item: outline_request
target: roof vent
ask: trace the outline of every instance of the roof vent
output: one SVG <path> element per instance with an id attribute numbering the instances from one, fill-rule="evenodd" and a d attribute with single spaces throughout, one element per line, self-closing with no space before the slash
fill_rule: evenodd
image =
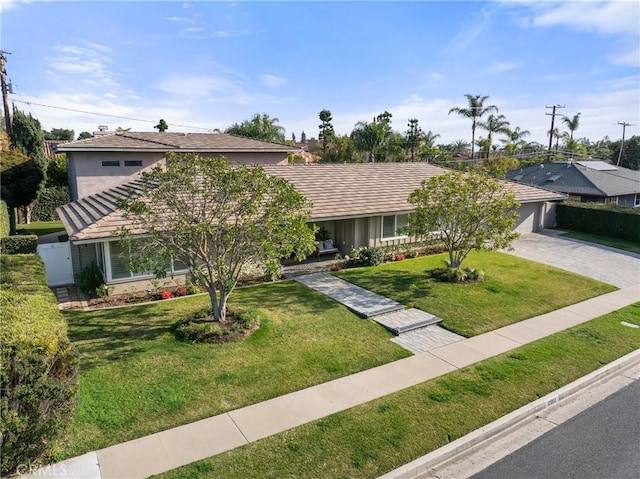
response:
<path id="1" fill-rule="evenodd" d="M 560 175 L 554 175 L 547 178 L 547 181 L 551 182 L 555 182 L 557 180 L 562 176 Z"/>
<path id="2" fill-rule="evenodd" d="M 544 164 L 540 164 L 540 168 L 543 169 L 544 169 Z"/>

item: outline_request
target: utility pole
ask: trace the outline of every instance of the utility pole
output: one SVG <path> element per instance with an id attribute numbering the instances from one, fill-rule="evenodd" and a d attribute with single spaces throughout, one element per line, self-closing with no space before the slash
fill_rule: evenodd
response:
<path id="1" fill-rule="evenodd" d="M 0 50 L 0 79 L 2 95 L 3 99 L 4 111 L 4 115 L 6 131 L 9 137 L 10 141 L 13 141 L 11 120 L 9 108 L 8 93 L 7 89 L 6 74 L 5 63 L 6 59 L 5 55 L 11 54 L 10 53 Z"/>
<path id="2" fill-rule="evenodd" d="M 626 122 L 617 122 L 617 125 L 621 125 L 623 128 L 622 138 L 618 157 L 617 161 L 616 166 L 619 166 L 620 164 L 623 152 L 625 137 L 625 133 L 627 125 L 628 126 L 632 126 L 632 125 Z"/>
<path id="3" fill-rule="evenodd" d="M 545 109 L 552 109 L 552 113 L 545 113 L 545 115 L 551 116 L 551 127 L 549 133 L 549 141 L 547 157 L 547 161 L 550 161 L 552 145 L 554 133 L 554 127 L 556 112 L 556 108 L 565 108 L 565 105 L 555 105 L 553 106 L 546 106 Z"/>

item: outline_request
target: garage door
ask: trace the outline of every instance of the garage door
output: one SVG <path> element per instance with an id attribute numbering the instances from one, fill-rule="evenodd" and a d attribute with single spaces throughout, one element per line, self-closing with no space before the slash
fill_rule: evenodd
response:
<path id="1" fill-rule="evenodd" d="M 520 207 L 518 211 L 520 215 L 517 225 L 514 229 L 520 234 L 535 232 L 539 230 L 539 219 L 538 221 L 539 213 L 539 204 L 535 203 L 531 204 L 525 204 Z"/>

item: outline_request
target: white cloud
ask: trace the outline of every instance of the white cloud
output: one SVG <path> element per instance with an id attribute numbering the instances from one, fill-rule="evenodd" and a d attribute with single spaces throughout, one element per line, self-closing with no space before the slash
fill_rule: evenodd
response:
<path id="1" fill-rule="evenodd" d="M 492 10 L 488 10 L 483 7 L 480 11 L 480 18 L 474 18 L 472 22 L 464 24 L 459 32 L 449 43 L 445 48 L 450 53 L 457 54 L 462 52 L 471 44 L 485 31 L 491 26 L 491 16 Z"/>
<path id="2" fill-rule="evenodd" d="M 115 86 L 117 83 L 109 64 L 114 63 L 110 56 L 112 50 L 106 46 L 90 42 L 86 42 L 82 44 L 66 45 L 62 45 L 54 47 L 57 55 L 47 58 L 50 69 L 54 74 L 77 75 L 81 76 L 83 81 L 92 85 Z"/>
<path id="3" fill-rule="evenodd" d="M 269 74 L 265 74 L 260 77 L 260 83 L 265 86 L 271 88 L 275 88 L 279 87 L 283 85 L 287 82 L 286 78 L 274 75 Z"/>
<path id="4" fill-rule="evenodd" d="M 29 3 L 25 1 L 11 0 L 0 0 L 0 13 L 8 11 L 15 8 L 19 3 Z"/>
<path id="5" fill-rule="evenodd" d="M 521 65 L 517 63 L 503 62 L 491 62 L 485 70 L 489 73 L 501 73 L 513 70 L 519 68 Z"/>
<path id="6" fill-rule="evenodd" d="M 532 20 L 532 25 L 546 27 L 562 25 L 573 27 L 579 30 L 593 31 L 603 34 L 618 34 L 638 36 L 639 32 L 638 28 L 640 11 L 636 1 L 608 1 L 606 2 L 568 2 L 560 4 L 554 4 L 537 15 Z"/>

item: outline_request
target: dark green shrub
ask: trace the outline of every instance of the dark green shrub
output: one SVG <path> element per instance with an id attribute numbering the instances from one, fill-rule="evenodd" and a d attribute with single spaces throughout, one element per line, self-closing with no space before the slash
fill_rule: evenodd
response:
<path id="1" fill-rule="evenodd" d="M 2 254 L 34 254 L 37 252 L 38 238 L 36 235 L 16 235 L 14 236 L 7 236 L 0 238 L 0 250 Z"/>
<path id="2" fill-rule="evenodd" d="M 9 235 L 10 228 L 10 224 L 8 208 L 6 202 L 0 199 L 0 237 L 5 237 Z"/>
<path id="3" fill-rule="evenodd" d="M 484 273 L 480 270 L 477 270 L 473 268 L 459 268 L 443 267 L 441 268 L 435 268 L 429 271 L 429 276 L 439 281 L 445 282 L 456 283 L 479 282 L 483 281 L 484 277 Z"/>
<path id="4" fill-rule="evenodd" d="M 55 211 L 56 207 L 69 203 L 70 199 L 68 187 L 48 187 L 41 191 L 34 203 L 31 215 L 32 221 L 58 221 L 59 217 Z"/>
<path id="5" fill-rule="evenodd" d="M 260 323 L 258 315 L 253 310 L 247 310 L 227 309 L 227 320 L 223 323 L 210 321 L 204 319 L 212 316 L 211 308 L 205 308 L 186 318 L 181 319 L 173 325 L 171 329 L 176 338 L 181 341 L 193 343 L 218 343 L 230 341 L 246 337 L 246 335 L 257 328 Z"/>
<path id="6" fill-rule="evenodd" d="M 383 263 L 385 259 L 385 252 L 383 248 L 377 247 L 366 247 L 360 251 L 360 261 L 363 266 L 375 266 L 379 265 Z"/>
<path id="7" fill-rule="evenodd" d="M 557 227 L 575 231 L 594 234 L 631 241 L 640 242 L 640 208 L 627 207 L 597 203 L 564 202 L 557 205 L 556 216 Z"/>
<path id="8" fill-rule="evenodd" d="M 3 476 L 15 473 L 20 464 L 35 464 L 49 460 L 57 445 L 57 441 L 72 419 L 77 391 L 78 358 L 67 337 L 66 324 L 59 311 L 55 298 L 46 285 L 45 267 L 36 255 L 25 255 L 12 257 L 2 256 L 2 270 L 24 267 L 25 271 L 20 274 L 3 275 L 0 287 L 0 307 L 2 311 L 0 380 L 1 396 L 0 400 L 1 472 Z"/>
<path id="9" fill-rule="evenodd" d="M 94 262 L 82 270 L 76 279 L 76 284 L 79 290 L 86 294 L 95 294 L 104 284 L 103 274 L 98 265 Z"/>

